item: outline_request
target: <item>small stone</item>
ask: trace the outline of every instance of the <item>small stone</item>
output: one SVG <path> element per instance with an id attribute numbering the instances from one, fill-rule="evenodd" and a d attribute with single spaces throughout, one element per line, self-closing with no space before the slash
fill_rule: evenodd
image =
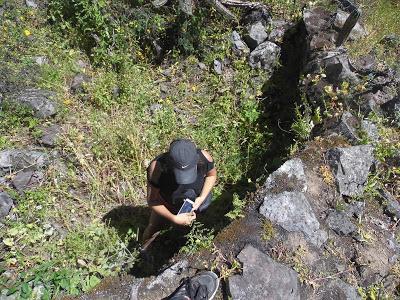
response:
<path id="1" fill-rule="evenodd" d="M 244 43 L 239 34 L 237 31 L 233 31 L 231 37 L 231 39 L 233 46 L 232 45 L 233 51 L 234 53 L 239 56 L 249 54 L 250 52 L 250 50 L 248 46 Z"/>
<path id="2" fill-rule="evenodd" d="M 10 212 L 13 205 L 13 201 L 11 197 L 5 192 L 0 192 L 0 221 L 4 219 L 5 217 L 9 215 Z"/>
<path id="3" fill-rule="evenodd" d="M 360 146 L 356 146 L 345 148 L 335 148 L 328 151 L 327 157 L 333 171 L 340 194 L 351 197 L 361 195 L 364 191 L 370 169 L 374 163 L 374 159 L 373 152 L 374 148 L 370 145 L 362 145 Z"/>
<path id="4" fill-rule="evenodd" d="M 384 210 L 385 214 L 392 218 L 394 221 L 400 220 L 400 203 L 395 198 L 395 197 L 390 194 L 387 190 L 383 189 L 382 189 L 378 191 L 383 201 L 382 205 L 384 206 Z"/>
<path id="5" fill-rule="evenodd" d="M 385 114 L 386 115 L 391 118 L 395 121 L 398 127 L 400 127 L 400 97 L 397 97 L 387 102 L 381 106 L 381 107 Z"/>
<path id="6" fill-rule="evenodd" d="M 222 68 L 223 70 L 222 62 L 218 60 L 214 60 L 214 70 L 216 74 L 221 75 L 222 75 Z"/>
<path id="7" fill-rule="evenodd" d="M 83 60 L 78 60 L 76 63 L 76 66 L 77 64 L 78 68 L 83 69 L 85 69 L 89 67 L 89 64 Z"/>
<path id="8" fill-rule="evenodd" d="M 12 179 L 12 184 L 17 191 L 21 192 L 26 190 L 31 189 L 39 185 L 42 181 L 44 177 L 43 173 L 39 171 L 21 171 L 23 172 L 18 172 L 16 176 Z"/>
<path id="9" fill-rule="evenodd" d="M 163 106 L 160 104 L 155 103 L 157 104 L 152 104 L 149 109 L 150 109 L 151 116 L 152 115 L 153 115 L 157 113 L 158 111 L 162 110 Z"/>
<path id="10" fill-rule="evenodd" d="M 346 138 L 352 143 L 355 144 L 359 142 L 358 132 L 358 128 L 360 125 L 360 121 L 348 111 L 344 111 L 340 119 L 339 123 L 337 127 L 337 131 Z"/>
<path id="11" fill-rule="evenodd" d="M 75 75 L 73 79 L 70 87 L 72 92 L 75 93 L 82 93 L 85 91 L 84 87 L 87 83 L 91 82 L 91 78 L 85 74 L 81 73 L 76 75 Z"/>
<path id="12" fill-rule="evenodd" d="M 55 147 L 57 142 L 59 138 L 59 135 L 61 131 L 61 127 L 60 126 L 55 124 L 48 127 L 46 127 L 42 129 L 43 133 L 41 138 L 39 139 L 39 143 L 44 146 L 51 147 Z"/>
<path id="13" fill-rule="evenodd" d="M 258 68 L 263 69 L 271 73 L 273 72 L 274 68 L 278 65 L 279 61 L 280 53 L 280 47 L 273 43 L 268 41 L 266 41 L 253 50 L 250 55 L 249 59 L 249 63 L 252 68 Z"/>
<path id="14" fill-rule="evenodd" d="M 298 279 L 298 275 L 295 271 L 281 263 L 276 262 L 267 255 L 248 244 L 239 254 L 238 258 L 243 264 L 243 270 L 242 275 L 234 275 L 228 279 L 228 288 L 233 300 L 245 300 L 249 299 L 254 300 L 277 299 L 294 300 L 300 300 L 300 284 Z"/>
<path id="15" fill-rule="evenodd" d="M 330 228 L 338 234 L 341 235 L 348 235 L 356 231 L 358 229 L 357 228 L 344 213 L 334 211 L 329 214 L 329 215 L 327 219 L 327 223 L 329 227 Z"/>
<path id="16" fill-rule="evenodd" d="M 251 50 L 255 49 L 257 47 L 261 44 L 268 38 L 268 34 L 265 27 L 261 21 L 255 22 L 257 23 L 251 24 L 248 28 L 248 34 L 244 36 L 244 40 Z"/>
<path id="17" fill-rule="evenodd" d="M 199 61 L 198 66 L 201 70 L 206 70 L 207 68 L 207 67 L 204 63 L 200 62 Z"/>
<path id="18" fill-rule="evenodd" d="M 32 0 L 25 0 L 26 6 L 32 8 L 36 8 L 34 9 L 38 8 L 38 5 Z"/>
<path id="19" fill-rule="evenodd" d="M 47 64 L 48 64 L 48 60 L 47 57 L 43 56 L 36 56 L 38 57 L 34 57 L 34 61 L 40 66 Z"/>

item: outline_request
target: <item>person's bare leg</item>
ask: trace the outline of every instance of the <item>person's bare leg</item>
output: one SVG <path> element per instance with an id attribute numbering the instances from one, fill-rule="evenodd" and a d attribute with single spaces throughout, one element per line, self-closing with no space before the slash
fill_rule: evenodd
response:
<path id="1" fill-rule="evenodd" d="M 156 212 L 152 211 L 149 219 L 149 223 L 144 231 L 142 239 L 143 243 L 143 245 L 147 243 L 147 241 L 151 239 L 156 233 L 162 229 L 162 226 L 164 222 L 164 218 L 159 215 Z"/>

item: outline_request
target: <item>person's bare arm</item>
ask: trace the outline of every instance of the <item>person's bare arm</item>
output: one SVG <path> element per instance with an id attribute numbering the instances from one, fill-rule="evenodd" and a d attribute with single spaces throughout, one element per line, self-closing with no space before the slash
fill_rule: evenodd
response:
<path id="1" fill-rule="evenodd" d="M 205 200 L 207 196 L 211 191 L 215 184 L 217 179 L 217 172 L 215 166 L 214 168 L 207 172 L 203 188 L 199 196 L 196 198 L 195 203 L 193 206 L 193 211 L 199 208 L 201 205 Z M 203 154 L 209 162 L 210 162 L 214 161 L 210 154 L 207 151 L 203 150 L 202 151 Z"/>

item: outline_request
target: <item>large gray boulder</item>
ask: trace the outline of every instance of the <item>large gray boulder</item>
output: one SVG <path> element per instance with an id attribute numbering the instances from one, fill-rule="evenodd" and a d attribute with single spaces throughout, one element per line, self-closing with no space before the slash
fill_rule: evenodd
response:
<path id="1" fill-rule="evenodd" d="M 280 47 L 273 43 L 268 41 L 266 41 L 255 48 L 251 53 L 249 59 L 249 63 L 252 68 L 258 68 L 266 70 L 272 73 L 273 69 L 278 65 L 280 54 Z"/>
<path id="2" fill-rule="evenodd" d="M 7 102 L 12 103 L 18 105 L 24 106 L 33 111 L 35 117 L 42 118 L 46 118 L 55 115 L 57 112 L 58 106 L 55 100 L 56 94 L 53 92 L 44 90 L 36 89 L 27 89 L 12 95 L 8 99 L 7 97 Z"/>
<path id="3" fill-rule="evenodd" d="M 22 150 L 14 149 L 12 150 L 6 150 L 0 151 L 0 176 L 3 176 L 8 173 L 11 172 L 23 170 L 25 171 L 32 170 L 39 170 L 47 166 L 50 162 L 48 154 L 39 151 L 27 150 Z"/>
<path id="4" fill-rule="evenodd" d="M 370 145 L 363 145 L 359 146 L 355 146 L 346 148 L 335 148 L 328 151 L 327 155 L 329 163 L 333 171 L 339 192 L 341 195 L 350 196 L 356 196 L 361 195 L 364 191 L 370 169 L 374 163 L 374 159 L 373 152 L 374 148 Z"/>
<path id="5" fill-rule="evenodd" d="M 256 249 L 249 244 L 239 253 L 238 258 L 243 264 L 243 274 L 230 277 L 228 283 L 230 293 L 233 300 L 245 300 L 249 299 L 256 300 L 263 300 L 267 299 L 274 300 L 282 299 L 289 300 L 296 300 L 300 299 L 300 285 L 297 274 L 295 271 L 284 265 L 276 262 L 267 255 Z"/>
<path id="6" fill-rule="evenodd" d="M 327 233 L 320 229 L 320 224 L 317 219 L 308 200 L 304 194 L 300 192 L 284 192 L 277 194 L 267 194 L 259 210 L 260 213 L 268 219 L 275 223 L 276 223 L 289 232 L 302 232 L 309 241 L 316 246 L 319 247 L 327 240 Z"/>
<path id="7" fill-rule="evenodd" d="M 11 197 L 5 192 L 0 192 L 0 221 L 6 217 L 10 212 L 13 205 L 13 201 Z"/>
<path id="8" fill-rule="evenodd" d="M 268 34 L 264 25 L 262 21 L 259 21 L 255 23 L 248 26 L 248 34 L 244 36 L 244 39 L 247 44 L 250 48 L 252 50 L 254 49 L 261 44 L 268 38 Z"/>

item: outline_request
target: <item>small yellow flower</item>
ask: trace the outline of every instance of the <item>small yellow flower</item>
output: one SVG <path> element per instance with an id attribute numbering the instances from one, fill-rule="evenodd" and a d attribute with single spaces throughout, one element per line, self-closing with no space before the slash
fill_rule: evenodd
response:
<path id="1" fill-rule="evenodd" d="M 26 28 L 23 32 L 25 36 L 30 36 L 31 34 L 31 32 L 27 29 Z"/>
<path id="2" fill-rule="evenodd" d="M 66 98 L 66 100 L 65 98 L 63 102 L 64 104 L 65 105 L 70 105 L 72 102 L 72 100 L 68 98 Z"/>

